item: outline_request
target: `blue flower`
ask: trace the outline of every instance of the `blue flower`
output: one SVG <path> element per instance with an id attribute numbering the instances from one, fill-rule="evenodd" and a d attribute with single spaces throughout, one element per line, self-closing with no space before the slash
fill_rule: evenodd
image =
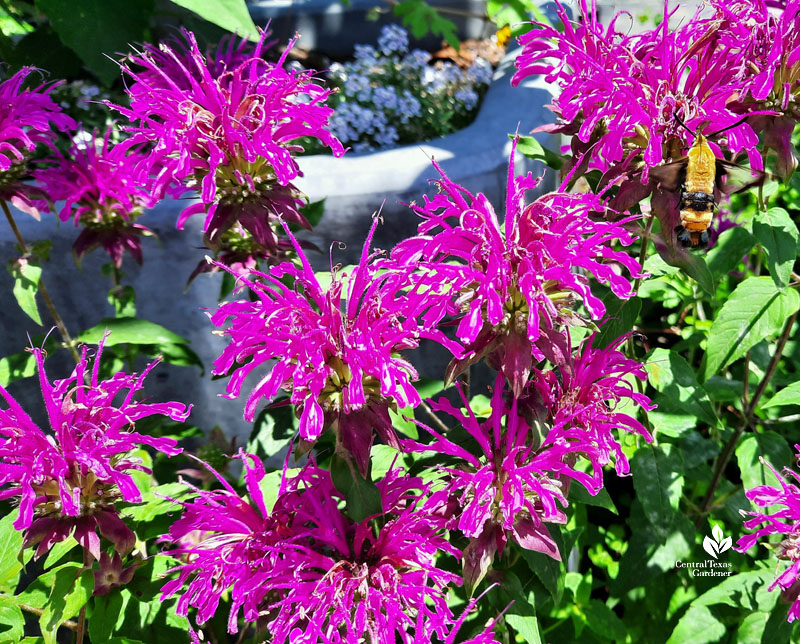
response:
<path id="1" fill-rule="evenodd" d="M 402 28 L 396 25 L 387 25 L 382 28 L 381 34 L 378 40 L 378 46 L 384 55 L 389 55 L 393 53 L 402 53 L 408 50 L 408 33 Z"/>

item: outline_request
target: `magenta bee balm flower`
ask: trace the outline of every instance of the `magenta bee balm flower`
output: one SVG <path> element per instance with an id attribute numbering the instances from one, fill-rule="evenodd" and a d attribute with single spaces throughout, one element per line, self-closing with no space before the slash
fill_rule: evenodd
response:
<path id="1" fill-rule="evenodd" d="M 81 145 L 73 144 L 67 157 L 60 156 L 57 166 L 37 171 L 34 175 L 54 201 L 65 201 L 58 214 L 61 221 L 73 220 L 75 227 L 82 224 L 83 228 L 72 249 L 79 262 L 86 253 L 99 246 L 103 247 L 117 268 L 121 268 L 124 252 L 128 251 L 138 263 L 142 264 L 141 236 L 152 234 L 151 230 L 135 222 L 143 213 L 157 203 L 158 199 L 149 186 L 150 181 L 144 164 L 146 157 L 140 150 L 125 143 L 112 146 L 109 139 L 111 133 L 110 129 L 101 140 L 94 134 Z"/>
<path id="2" fill-rule="evenodd" d="M 606 313 L 603 303 L 589 290 L 589 275 L 608 285 L 616 296 L 624 299 L 632 295 L 631 283 L 624 272 L 635 278 L 641 271 L 639 264 L 622 251 L 611 250 L 615 241 L 627 247 L 634 239 L 620 222 L 593 221 L 591 213 L 606 210 L 600 198 L 590 194 L 550 193 L 528 204 L 524 194 L 538 184 L 531 175 L 514 178 L 512 154 L 509 170 L 507 203 L 503 225 L 484 195 L 473 196 L 442 173 L 441 192 L 413 209 L 422 217 L 417 236 L 400 242 L 391 254 L 394 265 L 418 267 L 418 290 L 429 289 L 429 299 L 447 301 L 447 307 L 434 310 L 462 315 L 456 335 L 466 346 L 465 357 L 453 361 L 447 371 L 450 382 L 468 366 L 488 356 L 489 364 L 502 371 L 519 397 L 535 361 L 546 359 L 563 364 L 570 349 L 563 331 L 564 326 L 586 323 L 571 309 L 581 299 L 593 319 L 598 320 Z"/>
<path id="3" fill-rule="evenodd" d="M 70 377 L 51 384 L 46 377 L 41 349 L 32 350 L 38 364 L 40 385 L 52 432 L 41 430 L 4 388 L 0 387 L 0 393 L 7 406 L 0 410 L 0 488 L 0 498 L 19 498 L 19 515 L 13 526 L 26 531 L 25 548 L 38 544 L 37 558 L 71 534 L 97 559 L 101 557 L 98 532 L 114 543 L 118 552 L 126 553 L 133 547 L 134 535 L 119 517 L 114 507 L 116 501 L 140 502 L 141 495 L 130 472 L 145 469 L 138 458 L 129 454 L 145 444 L 170 456 L 181 452 L 173 439 L 152 437 L 132 431 L 133 424 L 140 419 L 159 414 L 182 422 L 190 411 L 181 403 L 143 403 L 133 398 L 142 388 L 144 379 L 156 363 L 152 363 L 141 375 L 118 373 L 108 380 L 100 381 L 97 368 L 103 348 L 100 344 L 92 366 L 88 360 L 88 351 L 84 348 L 81 360 Z"/>
<path id="4" fill-rule="evenodd" d="M 227 326 L 221 333 L 231 341 L 215 363 L 215 374 L 232 374 L 227 390 L 230 398 L 239 397 L 246 377 L 257 369 L 270 365 L 267 373 L 250 392 L 245 407 L 245 419 L 252 421 L 259 402 L 273 400 L 284 388 L 300 416 L 300 437 L 314 442 L 326 428 L 335 427 L 339 444 L 352 454 L 363 473 L 367 471 L 373 429 L 390 445 L 399 446 L 388 412 L 390 407 L 415 407 L 421 402 L 412 382 L 418 374 L 399 352 L 417 347 L 421 338 L 431 338 L 458 352 L 458 346 L 432 327 L 416 321 L 415 315 L 425 313 L 425 304 L 405 291 L 408 271 L 379 271 L 369 252 L 370 232 L 359 265 L 346 274 L 332 274 L 330 286 L 323 289 L 298 244 L 300 267 L 288 262 L 271 268 L 268 273 L 252 272 L 259 281 L 240 278 L 256 297 L 255 301 L 245 300 L 223 303 L 210 319 L 218 327 Z"/>
<path id="5" fill-rule="evenodd" d="M 448 585 L 458 583 L 458 577 L 435 566 L 438 553 L 459 554 L 442 536 L 442 520 L 431 513 L 419 492 L 426 492 L 417 479 L 401 478 L 394 469 L 378 485 L 384 506 L 378 529 L 369 518 L 356 524 L 339 510 L 341 496 L 332 485 L 329 473 L 310 464 L 292 479 L 284 478 L 274 508 L 268 510 L 259 484 L 265 475 L 258 457 L 242 453 L 249 502 L 242 499 L 223 481 L 224 490 L 200 491 L 194 500 L 184 504 L 185 514 L 170 530 L 170 538 L 178 540 L 198 529 L 202 535 L 197 543 L 171 553 L 185 558 L 178 578 L 164 586 L 164 596 L 179 594 L 178 612 L 185 615 L 190 605 L 198 607 L 198 622 L 203 623 L 212 617 L 223 593 L 229 592 L 233 603 L 227 630 L 235 634 L 240 609 L 246 622 L 262 621 L 275 644 L 286 642 L 312 644 L 368 641 L 380 644 L 431 642 L 434 635 L 443 641 L 453 618 L 444 596 Z"/>
<path id="6" fill-rule="evenodd" d="M 62 113 L 60 107 L 54 103 L 49 94 L 55 85 L 42 84 L 35 88 L 23 88 L 32 73 L 39 73 L 34 67 L 24 67 L 9 78 L 0 82 L 0 199 L 8 200 L 23 211 L 38 215 L 33 199 L 42 199 L 43 193 L 34 187 L 23 183 L 29 172 L 27 162 L 39 144 L 50 151 L 54 149 L 55 130 L 64 132 L 77 127 L 72 118 Z"/>
<path id="7" fill-rule="evenodd" d="M 309 227 L 299 210 L 304 201 L 292 182 L 301 172 L 293 154 L 302 149 L 297 140 L 303 137 L 316 137 L 340 156 L 344 151 L 339 141 L 325 129 L 332 110 L 323 104 L 331 92 L 316 83 L 312 73 L 287 70 L 284 66 L 286 52 L 275 65 L 259 57 L 264 44 L 265 32 L 252 56 L 242 61 L 238 55 L 223 64 L 214 64 L 201 53 L 193 34 L 184 31 L 186 46 L 148 45 L 123 63 L 123 70 L 130 80 L 130 108 L 113 106 L 137 125 L 131 127 L 134 142 L 151 144 L 150 169 L 155 175 L 157 189 L 178 196 L 193 191 L 201 201 L 185 209 L 177 221 L 180 229 L 193 214 L 205 213 L 204 231 L 208 245 L 216 250 L 224 246 L 224 235 L 238 221 L 260 245 L 270 250 L 279 242 L 275 228 L 278 219 Z"/>
<path id="8" fill-rule="evenodd" d="M 772 512 L 741 512 L 752 517 L 744 521 L 744 528 L 755 531 L 740 538 L 735 549 L 744 552 L 760 542 L 770 547 L 779 561 L 789 563 L 778 574 L 775 580 L 769 587 L 770 591 L 780 587 L 783 599 L 791 604 L 788 614 L 788 621 L 792 622 L 800 616 L 800 475 L 788 468 L 783 469 L 782 474 L 778 472 L 768 463 L 761 459 L 763 464 L 776 476 L 779 487 L 765 485 L 746 490 L 746 496 L 754 504 L 763 508 L 769 508 Z M 780 540 L 767 544 L 765 538 L 776 534 Z M 800 458 L 800 445 L 794 445 L 799 455 L 795 458 Z"/>

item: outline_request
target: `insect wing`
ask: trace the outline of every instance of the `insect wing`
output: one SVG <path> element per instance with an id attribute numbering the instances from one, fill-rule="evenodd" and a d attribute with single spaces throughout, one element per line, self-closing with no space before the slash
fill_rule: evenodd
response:
<path id="1" fill-rule="evenodd" d="M 756 186 L 762 185 L 773 177 L 765 172 L 723 160 L 717 158 L 717 184 L 721 192 L 728 195 L 740 192 Z"/>
<path id="2" fill-rule="evenodd" d="M 654 166 L 649 169 L 649 178 L 651 182 L 657 183 L 664 189 L 668 191 L 674 191 L 680 189 L 684 181 L 688 162 L 688 156 L 673 162 L 657 166 Z"/>

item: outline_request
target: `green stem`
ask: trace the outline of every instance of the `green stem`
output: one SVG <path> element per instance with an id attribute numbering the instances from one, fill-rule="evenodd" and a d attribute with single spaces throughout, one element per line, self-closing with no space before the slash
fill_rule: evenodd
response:
<path id="1" fill-rule="evenodd" d="M 79 363 L 81 359 L 76 347 L 76 342 L 70 335 L 49 294 L 42 279 L 40 278 L 38 289 L 50 314 L 75 362 Z M 0 200 L 0 204 L 21 250 L 24 254 L 28 254 L 30 250 L 21 233 L 5 200 Z"/>
<path id="2" fill-rule="evenodd" d="M 700 514 L 695 525 L 699 526 L 711 507 L 714 495 L 723 473 L 743 432 L 752 422 L 752 414 L 776 370 L 798 314 L 796 312 L 787 320 L 773 355 L 762 379 L 748 404 L 744 408 L 743 419 L 726 444 L 716 462 L 710 485 L 700 509 Z M 748 374 L 744 374 L 746 379 Z"/>

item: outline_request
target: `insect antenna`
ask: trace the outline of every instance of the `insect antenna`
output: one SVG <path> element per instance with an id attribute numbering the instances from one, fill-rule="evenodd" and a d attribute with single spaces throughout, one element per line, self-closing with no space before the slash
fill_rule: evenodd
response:
<path id="1" fill-rule="evenodd" d="M 678 114 L 673 115 L 676 121 L 684 128 L 694 136 L 696 136 L 696 132 L 689 128 L 677 115 Z"/>
<path id="2" fill-rule="evenodd" d="M 734 128 L 746 122 L 750 115 L 744 117 L 735 123 L 712 133 L 705 135 L 707 139 L 714 137 L 726 131 Z"/>

